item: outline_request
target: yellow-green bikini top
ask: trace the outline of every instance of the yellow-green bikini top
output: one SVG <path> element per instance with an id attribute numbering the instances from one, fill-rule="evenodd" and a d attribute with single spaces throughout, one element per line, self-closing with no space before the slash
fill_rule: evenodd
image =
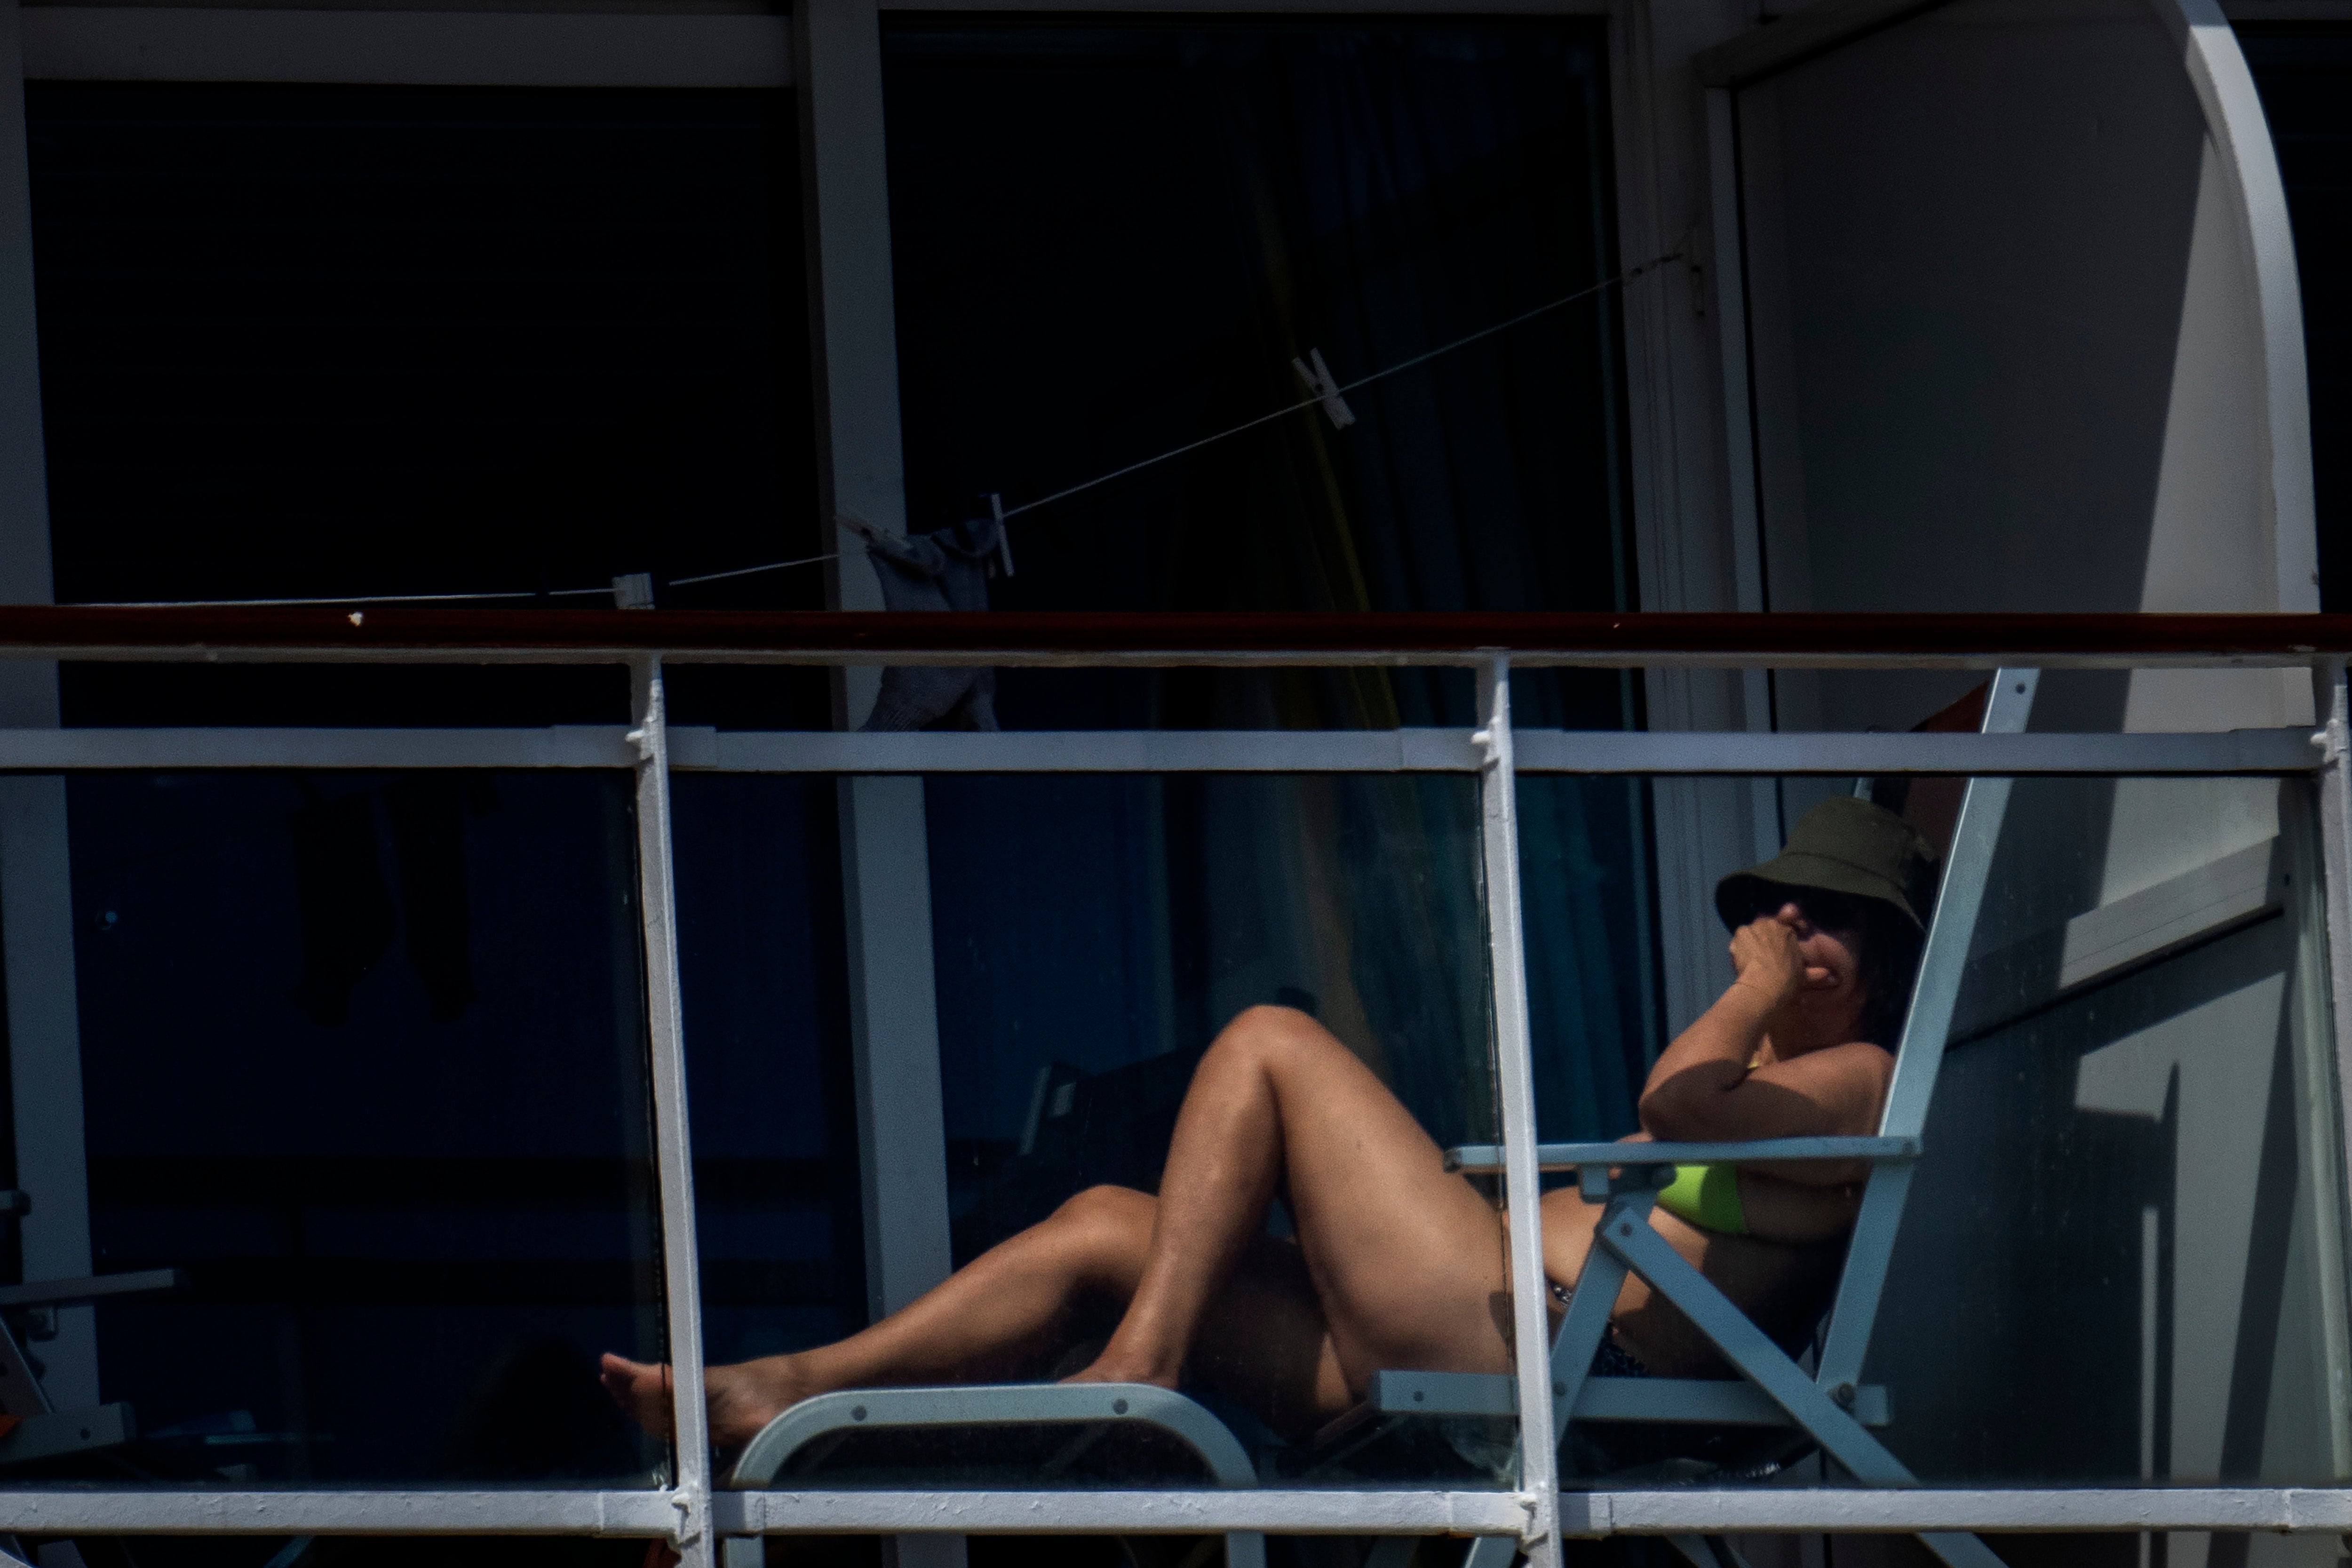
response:
<path id="1" fill-rule="evenodd" d="M 1741 1236 L 1749 1234 L 1738 1190 L 1737 1167 L 1727 1163 L 1676 1164 L 1673 1182 L 1656 1194 L 1656 1205 L 1696 1226 L 1726 1235 Z M 1760 1052 L 1747 1064 L 1750 1071 L 1760 1064 Z"/>
<path id="2" fill-rule="evenodd" d="M 1738 1190 L 1737 1167 L 1729 1163 L 1676 1164 L 1673 1182 L 1656 1194 L 1656 1205 L 1696 1226 L 1721 1234 L 1744 1237 L 1748 1231 Z"/>

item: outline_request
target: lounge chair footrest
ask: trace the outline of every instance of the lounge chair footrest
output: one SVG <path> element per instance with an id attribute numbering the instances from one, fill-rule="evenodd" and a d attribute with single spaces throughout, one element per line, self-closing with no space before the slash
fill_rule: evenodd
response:
<path id="1" fill-rule="evenodd" d="M 736 1487 L 771 1486 L 800 1449 L 861 1431 L 952 1427 L 1140 1425 L 1168 1433 L 1197 1455 L 1221 1487 L 1254 1487 L 1256 1474 L 1239 1441 L 1212 1413 L 1184 1395 L 1154 1385 L 1118 1384 L 1039 1384 L 851 1390 L 824 1394 L 802 1402 L 772 1421 L 749 1445 L 734 1468 Z"/>
<path id="2" fill-rule="evenodd" d="M 1790 1426 L 1794 1423 L 1761 1390 L 1745 1380 L 1591 1377 L 1583 1381 L 1573 1419 L 1600 1422 L 1662 1422 L 1724 1426 Z M 1370 1414 L 1437 1417 L 1509 1416 L 1517 1411 L 1516 1384 L 1508 1374 L 1381 1371 L 1370 1377 L 1365 1406 Z M 1864 1426 L 1884 1426 L 1891 1421 L 1891 1401 L 1884 1385 L 1864 1385 L 1855 1388 L 1851 1413 Z"/>

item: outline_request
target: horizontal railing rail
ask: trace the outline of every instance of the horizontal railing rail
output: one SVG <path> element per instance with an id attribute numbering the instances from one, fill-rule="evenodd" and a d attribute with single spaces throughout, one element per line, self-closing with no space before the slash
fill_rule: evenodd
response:
<path id="1" fill-rule="evenodd" d="M 1516 773 L 1537 775 L 2282 775 L 2308 773 L 2324 762 L 2309 726 L 2211 733 L 2061 734 L 1713 732 L 1518 731 Z M 849 733 L 673 728 L 667 731 L 672 773 L 1476 773 L 1483 763 L 1471 731 L 1436 728 L 1377 731 L 1084 731 Z M 0 730 L 0 773 L 216 769 L 361 770 L 383 768 L 631 769 L 638 760 L 625 725 L 530 728 L 96 728 Z"/>
<path id="2" fill-rule="evenodd" d="M 1921 1142 L 1915 1137 L 1809 1136 L 1721 1142 L 1582 1142 L 1538 1144 L 1535 1154 L 1539 1171 L 1553 1173 L 1574 1170 L 1591 1164 L 1629 1167 L 1698 1163 L 1754 1163 L 1833 1161 L 1875 1161 L 1916 1159 L 1921 1153 Z M 1459 1146 L 1446 1152 L 1445 1169 L 1473 1174 L 1494 1174 L 1503 1168 L 1504 1151 L 1499 1143 Z"/>
<path id="3" fill-rule="evenodd" d="M 1979 668 L 2296 667 L 2352 654 L 2352 616 L 2227 614 L 1990 615 L 1557 613 L 918 613 L 432 608 L 420 607 L 0 605 L 0 658 L 335 662 L 621 662 L 653 652 L 677 663 L 1096 665 L 1475 665 L 1500 652 L 1518 666 Z"/>
<path id="4" fill-rule="evenodd" d="M 2352 1531 L 2352 1489 L 2137 1487 L 1876 1489 L 1766 1487 L 1570 1491 L 1561 1497 L 1560 1531 L 1570 1536 L 1841 1531 L 1864 1532 L 2212 1531 L 2330 1534 Z M 1513 1492 L 1396 1489 L 1371 1490 L 1169 1490 L 1113 1492 L 986 1490 L 719 1492 L 709 1503 L 711 1528 L 726 1535 L 905 1531 L 915 1518 L 935 1531 L 1018 1534 L 1200 1533 L 1243 1528 L 1301 1534 L 1514 1534 L 1525 1525 L 1525 1504 Z M 201 1497 L 202 1520 L 192 1527 L 188 1491 L 77 1489 L 0 1492 L 9 1528 L 27 1534 L 488 1535 L 663 1537 L 676 1523 L 668 1494 L 658 1490 L 536 1490 L 215 1491 Z"/>

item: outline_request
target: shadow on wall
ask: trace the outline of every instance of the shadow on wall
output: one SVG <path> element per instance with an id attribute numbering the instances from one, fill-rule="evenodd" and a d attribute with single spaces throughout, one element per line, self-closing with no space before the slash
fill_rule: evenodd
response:
<path id="1" fill-rule="evenodd" d="M 2048 971 L 2032 985 L 1979 958 L 1971 988 L 1998 983 L 2015 1002 L 2001 1021 L 1977 1000 L 1978 1034 L 1948 1056 L 1918 1179 L 1899 1242 L 1870 1373 L 1895 1390 L 1894 1447 L 1931 1482 L 2335 1484 L 2346 1472 L 2342 1258 L 2336 1229 L 2337 1167 L 2325 1031 L 2307 1015 L 2315 989 L 2292 830 L 2263 849 L 2280 899 L 2193 941 L 2066 988 Z M 2249 1562 L 2246 1539 L 2185 1540 L 2175 1549 L 2215 1564 Z"/>

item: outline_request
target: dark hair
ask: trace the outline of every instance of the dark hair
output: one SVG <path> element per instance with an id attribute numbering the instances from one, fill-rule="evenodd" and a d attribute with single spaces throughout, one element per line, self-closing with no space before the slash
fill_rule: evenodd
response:
<path id="1" fill-rule="evenodd" d="M 1892 1051 L 1897 1047 L 1907 1011 L 1924 940 L 1923 932 L 1898 910 L 1882 900 L 1801 886 L 1773 885 L 1773 892 L 1760 899 L 1749 916 L 1769 913 L 1784 902 L 1794 902 L 1812 926 L 1838 934 L 1855 949 L 1864 1004 L 1857 1026 L 1859 1037 Z"/>

